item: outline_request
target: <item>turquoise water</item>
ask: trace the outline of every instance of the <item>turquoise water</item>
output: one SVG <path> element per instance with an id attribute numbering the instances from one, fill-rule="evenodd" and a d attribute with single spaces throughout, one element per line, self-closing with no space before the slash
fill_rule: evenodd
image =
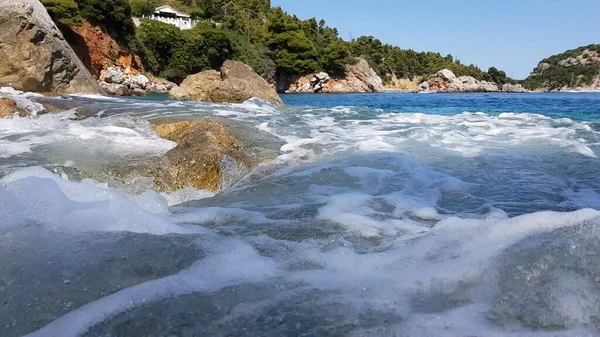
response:
<path id="1" fill-rule="evenodd" d="M 527 113 L 536 113 L 555 118 L 569 118 L 580 121 L 600 121 L 600 94 L 594 93 L 536 93 L 514 94 L 501 93 L 469 94 L 425 94 L 403 93 L 385 93 L 381 94 L 333 94 L 323 95 L 293 94 L 281 95 L 286 104 L 293 106 L 313 106 L 325 108 L 332 108 L 338 106 L 347 106 L 366 107 L 393 112 L 406 113 L 423 113 L 441 115 L 455 115 L 464 112 L 484 112 L 488 114 L 495 115 L 506 112 Z"/>
<path id="2" fill-rule="evenodd" d="M 32 118 L 0 119 L 0 250 L 0 336 L 152 336 L 548 336 L 600 336 L 600 157 L 600 94 L 366 94 L 362 95 L 283 95 L 286 106 L 276 106 L 254 99 L 237 105 L 171 101 L 164 95 L 135 98 L 71 96 L 55 100 L 85 107 L 93 116 L 82 120 L 69 111 Z M 241 139 L 249 155 L 264 158 L 262 163 L 218 193 L 189 189 L 157 194 L 150 171 L 138 169 L 124 178 L 116 174 L 132 166 L 156 161 L 177 144 L 158 138 L 149 123 L 164 118 L 171 120 L 210 118 L 224 120 Z"/>

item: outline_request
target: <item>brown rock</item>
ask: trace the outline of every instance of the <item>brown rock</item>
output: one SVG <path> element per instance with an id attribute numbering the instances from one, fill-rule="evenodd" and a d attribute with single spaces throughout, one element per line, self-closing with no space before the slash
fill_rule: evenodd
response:
<path id="1" fill-rule="evenodd" d="M 65 37 L 74 50 L 77 55 L 83 62 L 88 70 L 98 79 L 102 70 L 112 66 L 117 66 L 129 70 L 128 74 L 135 75 L 144 71 L 141 59 L 137 56 L 121 48 L 118 44 L 102 26 L 94 26 L 85 19 L 80 26 L 70 27 L 64 30 Z"/>
<path id="2" fill-rule="evenodd" d="M 179 87 L 171 90 L 170 97 L 174 99 L 184 99 L 213 102 L 217 103 L 224 102 L 240 103 L 254 97 L 269 101 L 274 104 L 283 104 L 282 100 L 273 88 L 247 65 L 240 62 L 227 60 L 222 66 L 219 72 L 211 70 L 188 76 Z"/>
<path id="3" fill-rule="evenodd" d="M 217 191 L 226 188 L 228 183 L 239 178 L 240 172 L 247 172 L 247 167 L 252 165 L 244 153 L 244 148 L 240 141 L 230 133 L 228 127 L 224 122 L 216 120 L 196 120 L 159 125 L 155 127 L 155 131 L 163 138 L 176 142 L 178 145 L 167 153 L 161 163 L 156 176 L 157 187 L 161 190 L 176 190 L 188 187 Z"/>
<path id="4" fill-rule="evenodd" d="M 26 91 L 59 93 L 63 94 L 76 93 L 101 93 L 102 91 L 93 77 L 78 58 L 54 23 L 41 3 L 37 0 L 0 0 L 0 86 L 11 86 L 16 89 Z"/>
<path id="5" fill-rule="evenodd" d="M 175 99 L 184 99 L 196 101 L 211 101 L 210 96 L 210 92 L 214 84 L 221 81 L 221 73 L 215 70 L 209 70 L 188 76 L 179 86 L 172 89 L 169 94 L 170 98 Z"/>
<path id="6" fill-rule="evenodd" d="M 5 117 L 14 115 L 15 113 L 19 113 L 19 115 L 23 117 L 27 115 L 27 112 L 22 109 L 19 109 L 15 101 L 9 98 L 4 97 L 0 97 L 0 118 L 5 118 Z"/>

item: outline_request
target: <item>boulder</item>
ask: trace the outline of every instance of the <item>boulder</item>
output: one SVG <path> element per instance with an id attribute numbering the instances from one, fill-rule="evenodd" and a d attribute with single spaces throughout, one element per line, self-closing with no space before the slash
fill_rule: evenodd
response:
<path id="1" fill-rule="evenodd" d="M 211 101 L 210 96 L 210 92 L 212 89 L 213 84 L 221 81 L 221 75 L 219 71 L 213 70 L 209 70 L 187 76 L 185 80 L 177 87 L 172 89 L 169 93 L 169 97 L 173 99 L 183 100 L 184 99 L 195 101 Z"/>
<path id="2" fill-rule="evenodd" d="M 363 59 L 358 59 L 355 64 L 350 64 L 346 65 L 346 71 L 343 77 L 332 78 L 329 74 L 322 72 L 315 74 L 303 75 L 279 76 L 277 83 L 277 91 L 288 93 L 365 93 L 378 92 L 382 90 L 383 84 L 381 79 L 369 65 L 367 61 Z"/>
<path id="3" fill-rule="evenodd" d="M 110 95 L 119 96 L 125 96 L 130 95 L 130 91 L 128 87 L 125 85 L 121 84 L 111 83 L 101 82 L 100 84 L 103 89 Z"/>
<path id="4" fill-rule="evenodd" d="M 174 99 L 184 99 L 213 102 L 218 103 L 223 102 L 240 103 L 249 99 L 255 97 L 268 101 L 274 104 L 283 104 L 281 99 L 274 89 L 249 66 L 240 62 L 228 60 L 224 62 L 219 72 L 211 70 L 188 76 L 181 84 L 178 88 L 171 90 L 170 97 Z"/>
<path id="5" fill-rule="evenodd" d="M 498 92 L 500 90 L 496 84 L 492 82 L 480 81 L 470 76 L 464 76 L 456 77 L 454 73 L 447 69 L 439 70 L 436 74 L 430 76 L 426 84 L 424 82 L 419 86 L 418 91 L 432 90 L 443 93 L 466 92 Z"/>
<path id="6" fill-rule="evenodd" d="M 228 126 L 222 121 L 206 119 L 202 120 L 188 121 L 158 125 L 154 128 L 158 135 L 165 139 L 170 140 L 178 144 L 175 148 L 167 152 L 159 166 L 155 181 L 159 190 L 178 190 L 187 187 L 217 191 L 224 189 L 247 173 L 252 164 L 245 155 L 242 143 L 230 133 Z"/>
<path id="7" fill-rule="evenodd" d="M 122 69 L 118 67 L 110 67 L 100 72 L 102 73 L 100 73 L 99 81 L 104 82 L 111 84 L 123 84 L 125 81 L 125 74 L 124 74 Z"/>
<path id="8" fill-rule="evenodd" d="M 145 90 L 149 83 L 150 83 L 148 77 L 144 76 L 146 75 L 139 74 L 129 78 L 129 87 L 132 89 L 138 89 Z"/>
<path id="9" fill-rule="evenodd" d="M 56 26 L 39 0 L 0 0 L 0 86 L 4 85 L 25 91 L 57 93 L 63 94 L 78 93 L 103 93 L 101 88 L 73 51 Z"/>

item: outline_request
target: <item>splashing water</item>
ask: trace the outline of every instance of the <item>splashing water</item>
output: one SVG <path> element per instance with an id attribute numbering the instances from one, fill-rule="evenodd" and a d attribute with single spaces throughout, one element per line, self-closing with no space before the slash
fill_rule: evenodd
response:
<path id="1" fill-rule="evenodd" d="M 523 107 L 543 100 L 551 108 L 567 96 L 565 95 L 484 96 L 424 95 L 317 96 L 315 106 L 274 107 L 257 99 L 236 105 L 72 96 L 64 98 L 98 114 L 94 117 L 76 121 L 72 111 L 36 117 L 0 120 L 0 219 L 0 336 L 167 336 L 301 336 L 343 335 L 356 336 L 594 336 L 600 331 L 600 249 L 596 243 L 600 237 L 600 133 L 593 113 L 569 118 L 570 113 L 510 110 L 497 102 Z M 154 192 L 144 176 L 132 177 L 123 184 L 114 178 L 124 166 L 144 166 L 176 145 L 153 134 L 149 120 L 194 118 L 226 118 L 252 147 L 276 154 L 219 194 L 188 188 L 168 195 Z M 363 102 L 365 98 L 403 104 L 423 100 L 423 106 L 456 104 L 463 96 L 469 105 L 480 99 L 493 102 L 468 112 L 409 107 L 412 111 L 371 103 L 376 108 L 329 106 L 322 100 Z"/>

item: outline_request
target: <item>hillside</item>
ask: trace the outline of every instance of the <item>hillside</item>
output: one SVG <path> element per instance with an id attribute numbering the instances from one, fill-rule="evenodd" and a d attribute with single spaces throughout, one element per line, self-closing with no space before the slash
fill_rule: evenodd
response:
<path id="1" fill-rule="evenodd" d="M 600 86 L 598 82 L 598 74 L 600 70 L 600 44 L 591 44 L 561 53 L 542 60 L 533 70 L 531 75 L 524 82 L 524 86 L 530 89 L 534 89 L 557 90 L 565 87 L 582 88 Z"/>
<path id="2" fill-rule="evenodd" d="M 434 52 L 419 52 L 386 44 L 373 36 L 362 36 L 350 41 L 343 40 L 336 28 L 327 26 L 325 21 L 314 18 L 302 20 L 285 12 L 280 8 L 271 6 L 270 0 L 42 0 L 55 21 L 63 27 L 80 25 L 83 19 L 105 28 L 121 46 L 140 56 L 146 71 L 179 83 L 188 75 L 209 69 L 217 69 L 224 60 L 231 59 L 247 63 L 272 84 L 279 78 L 297 74 L 308 74 L 324 71 L 333 76 L 344 76 L 346 65 L 355 62 L 358 57 L 364 58 L 386 83 L 394 79 L 409 79 L 417 81 L 444 68 L 452 70 L 457 76 L 468 75 L 480 80 L 493 81 L 501 85 L 511 81 L 504 72 L 492 67 L 486 72 L 473 65 L 465 65 L 451 55 L 444 55 Z M 151 13 L 153 9 L 165 3 L 190 14 L 201 22 L 192 30 L 182 31 L 172 26 L 155 21 L 143 20 L 139 28 L 132 27 L 130 17 Z"/>

